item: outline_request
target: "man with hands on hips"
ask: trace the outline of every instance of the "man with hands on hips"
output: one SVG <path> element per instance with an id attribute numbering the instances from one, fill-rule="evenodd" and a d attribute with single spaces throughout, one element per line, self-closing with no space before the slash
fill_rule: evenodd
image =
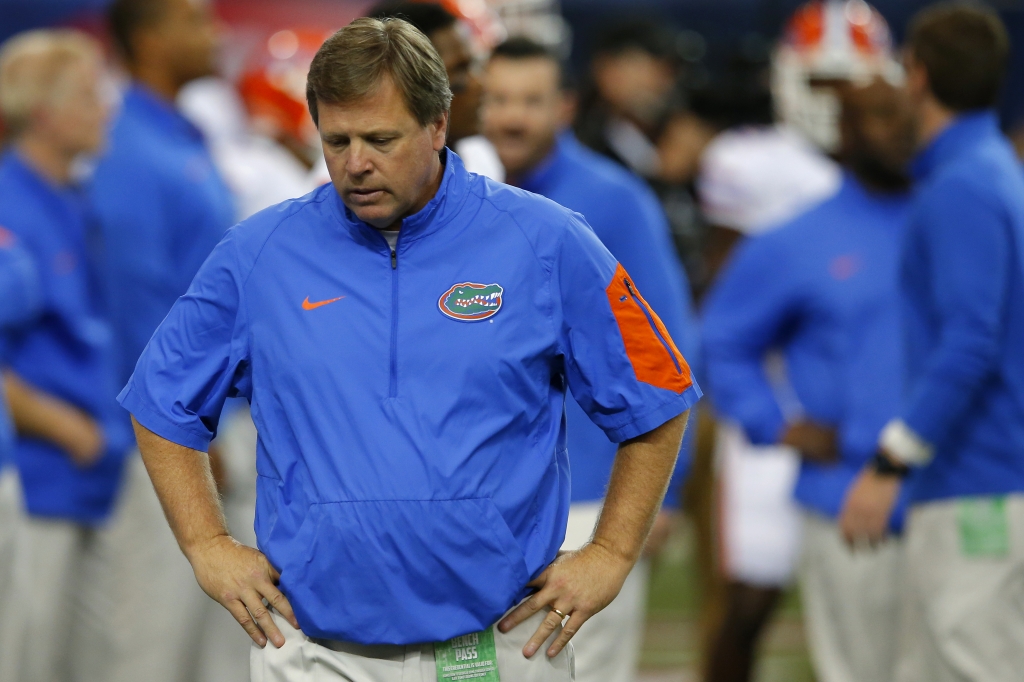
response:
<path id="1" fill-rule="evenodd" d="M 327 40 L 311 66 L 306 93 L 321 136 L 333 184 L 261 212 L 230 231 L 155 334 L 119 400 L 134 415 L 140 450 L 177 538 L 205 591 L 231 611 L 257 644 L 251 657 L 253 679 L 447 680 L 470 669 L 482 680 L 570 680 L 571 639 L 588 618 L 612 601 L 642 550 L 672 472 L 689 409 L 701 396 L 684 360 L 655 312 L 579 215 L 534 195 L 467 173 L 458 157 L 444 147 L 450 94 L 443 64 L 426 37 L 402 20 L 359 19 Z M 227 534 L 204 452 L 228 396 L 248 398 L 259 433 L 257 521 L 259 551 L 239 545 Z M 619 448 L 604 508 L 590 544 L 558 557 L 569 505 L 569 474 L 562 413 L 566 389 Z"/>

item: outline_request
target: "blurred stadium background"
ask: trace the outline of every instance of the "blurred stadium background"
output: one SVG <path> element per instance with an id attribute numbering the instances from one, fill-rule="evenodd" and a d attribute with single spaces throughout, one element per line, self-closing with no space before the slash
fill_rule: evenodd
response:
<path id="1" fill-rule="evenodd" d="M 483 13 L 489 5 L 514 17 L 556 8 L 564 19 L 571 41 L 570 61 L 578 71 L 584 71 L 595 35 L 605 26 L 622 19 L 656 19 L 677 28 L 679 56 L 688 63 L 692 72 L 718 68 L 740 48 L 755 57 L 765 55 L 789 16 L 801 4 L 800 0 L 565 0 L 550 2 L 543 0 L 451 0 L 466 15 Z M 229 42 L 250 46 L 260 37 L 267 38 L 278 30 L 300 28 L 328 30 L 345 25 L 375 3 L 358 0 L 218 0 L 213 3 L 232 33 Z M 0 0 L 0 40 L 29 28 L 66 23 L 85 28 L 101 26 L 101 11 L 110 3 L 106 0 Z M 1005 130 L 1012 130 L 1024 119 L 1024 51 L 1016 41 L 1000 113 Z M 903 37 L 909 19 L 931 0 L 879 0 L 873 4 L 887 19 L 897 42 Z M 1024 4 L 1018 0 L 998 0 L 987 3 L 999 11 L 1013 39 L 1024 34 Z"/>

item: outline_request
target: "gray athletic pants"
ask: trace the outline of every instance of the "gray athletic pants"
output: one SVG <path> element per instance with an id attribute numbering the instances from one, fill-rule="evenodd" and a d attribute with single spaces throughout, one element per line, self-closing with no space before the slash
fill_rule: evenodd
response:
<path id="1" fill-rule="evenodd" d="M 875 549 L 866 548 L 853 551 L 846 545 L 836 522 L 807 511 L 804 520 L 803 545 L 800 572 L 800 584 L 804 621 L 815 671 L 819 682 L 892 682 L 896 659 L 899 630 L 899 583 L 901 579 L 902 541 L 892 537 Z"/>

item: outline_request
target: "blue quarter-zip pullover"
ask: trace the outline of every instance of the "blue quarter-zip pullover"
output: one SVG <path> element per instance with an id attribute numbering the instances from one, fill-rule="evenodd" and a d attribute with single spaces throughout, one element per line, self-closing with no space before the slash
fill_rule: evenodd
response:
<path id="1" fill-rule="evenodd" d="M 631 275 L 649 303 L 655 309 L 694 370 L 699 346 L 686 274 L 675 253 L 664 214 L 654 194 L 645 183 L 610 160 L 584 147 L 570 133 L 558 137 L 555 148 L 541 164 L 516 184 L 523 189 L 539 194 L 583 215 L 601 241 Z M 567 439 L 572 473 L 572 502 L 583 502 L 603 499 L 617 449 L 570 396 L 566 404 Z M 687 437 L 666 498 L 666 506 L 679 506 L 680 489 L 687 470 L 692 437 Z"/>
<path id="2" fill-rule="evenodd" d="M 162 437 L 191 448 L 206 449 L 226 396 L 248 397 L 259 435 L 256 531 L 260 548 L 281 573 L 281 585 L 307 635 L 371 644 L 437 641 L 488 627 L 527 593 L 526 583 L 552 561 L 564 537 L 570 495 L 562 406 L 567 388 L 610 439 L 617 442 L 646 433 L 692 406 L 701 395 L 682 356 L 640 292 L 581 217 L 543 198 L 467 173 L 456 155 L 447 150 L 441 189 L 423 209 L 403 221 L 394 252 L 380 232 L 353 217 L 330 185 L 257 214 L 230 231 L 154 335 L 119 400 L 142 424 Z"/>
<path id="3" fill-rule="evenodd" d="M 137 83 L 125 92 L 122 108 L 110 134 L 107 153 L 100 159 L 90 186 L 104 240 L 106 283 L 118 352 L 118 375 L 121 386 L 126 382 L 148 340 L 179 295 L 183 295 L 202 263 L 236 219 L 232 194 L 215 167 L 202 133 L 169 103 Z"/>
<path id="4" fill-rule="evenodd" d="M 841 462 L 827 467 L 803 461 L 794 495 L 801 505 L 835 519 L 851 482 L 874 451 L 879 429 L 898 413 L 902 372 L 898 296 L 898 265 L 909 205 L 909 197 L 871 194 L 849 173 L 837 194 L 778 229 L 742 242 L 705 302 L 702 327 L 708 381 L 715 406 L 725 416 L 741 424 L 752 444 L 775 444 L 785 429 L 786 419 L 763 367 L 768 351 L 780 350 L 785 358 L 787 379 L 808 419 L 838 428 Z M 893 516 L 897 527 L 902 514 Z"/>
<path id="5" fill-rule="evenodd" d="M 902 266 L 902 296 L 906 338 L 907 392 L 900 417 L 917 435 L 934 447 L 934 460 L 920 472 L 911 497 L 918 502 L 952 497 L 1024 492 L 1024 175 L 1011 147 L 998 128 L 995 113 L 986 111 L 961 115 L 928 146 L 913 163 L 920 184 L 913 207 Z"/>
<path id="6" fill-rule="evenodd" d="M 23 162 L 16 152 L 8 151 L 0 160 L 0 223 L 15 233 L 34 260 L 41 281 L 42 301 L 38 319 L 18 329 L 10 338 L 8 362 L 17 374 L 35 388 L 75 405 L 100 423 L 106 439 L 106 450 L 97 463 L 85 469 L 73 463 L 67 454 L 53 445 L 35 438 L 19 437 L 15 455 L 29 513 L 89 523 L 101 521 L 109 514 L 120 479 L 123 459 L 131 444 L 130 430 L 117 407 L 111 332 L 106 320 L 95 264 L 97 246 L 90 213 L 84 195 L 75 188 L 54 186 Z"/>

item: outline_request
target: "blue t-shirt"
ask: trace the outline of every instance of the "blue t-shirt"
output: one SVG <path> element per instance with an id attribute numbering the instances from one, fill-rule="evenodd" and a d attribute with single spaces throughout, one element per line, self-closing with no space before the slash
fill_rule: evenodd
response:
<path id="1" fill-rule="evenodd" d="M 551 154 L 517 184 L 521 188 L 544 196 L 584 216 L 600 240 L 631 275 L 647 300 L 656 311 L 695 372 L 699 343 L 687 276 L 672 244 L 667 221 L 655 195 L 643 181 L 608 159 L 584 147 L 570 134 L 562 134 Z M 572 473 L 572 502 L 585 502 L 603 499 L 609 479 L 617 448 L 593 422 L 570 395 L 566 402 L 567 439 Z M 678 508 L 682 483 L 688 469 L 690 449 L 696 429 L 689 429 L 666 499 L 666 506 Z"/>
<path id="2" fill-rule="evenodd" d="M 0 225 L 0 368 L 8 365 L 8 336 L 17 326 L 31 319 L 37 313 L 41 303 L 42 296 L 37 268 L 31 256 L 18 242 L 17 235 Z M 8 412 L 4 391 L 0 390 L 0 472 L 13 461 L 15 441 L 15 436 Z"/>
<path id="3" fill-rule="evenodd" d="M 118 355 L 118 375 L 121 386 L 128 380 L 146 343 L 178 297 L 184 294 L 198 269 L 237 218 L 231 192 L 216 169 L 201 132 L 171 105 L 138 83 L 130 87 L 124 97 L 122 109 L 112 129 L 106 154 L 100 159 L 90 186 L 104 241 L 105 255 L 104 275 Z"/>
<path id="4" fill-rule="evenodd" d="M 907 425 L 935 449 L 934 460 L 922 470 L 913 487 L 912 499 L 919 502 L 954 497 L 1024 492 L 1024 174 L 1010 144 L 1000 132 L 994 112 L 962 114 L 921 153 L 913 167 L 920 184 L 914 202 L 903 256 L 901 285 L 906 343 L 906 394 L 900 414 Z"/>
<path id="5" fill-rule="evenodd" d="M 898 264 L 909 211 L 909 196 L 870 193 L 849 173 L 837 194 L 781 227 L 741 243 L 706 298 L 703 314 L 704 351 L 709 389 L 715 406 L 723 415 L 739 423 L 752 443 L 762 445 L 776 444 L 786 425 L 779 399 L 765 371 L 766 353 L 779 350 L 785 359 L 786 377 L 808 419 L 837 428 L 842 461 L 828 467 L 803 461 L 794 494 L 800 504 L 830 518 L 837 517 L 849 486 L 876 448 L 879 430 L 898 413 L 902 370 L 898 291 Z M 901 509 L 892 517 L 895 528 L 902 524 Z"/>
<path id="6" fill-rule="evenodd" d="M 16 152 L 8 151 L 0 160 L 0 223 L 14 233 L 36 264 L 43 296 L 37 319 L 11 333 L 6 358 L 15 373 L 32 386 L 78 407 L 99 422 L 106 438 L 106 449 L 99 461 L 86 469 L 74 464 L 66 453 L 48 442 L 28 437 L 18 438 L 15 452 L 27 508 L 31 514 L 89 523 L 104 520 L 111 510 L 120 479 L 123 460 L 131 445 L 130 429 L 117 406 L 112 336 L 104 314 L 104 305 L 95 267 L 98 245 L 86 198 L 76 188 L 53 186 L 22 161 Z"/>
<path id="7" fill-rule="evenodd" d="M 553 560 L 563 540 L 569 504 L 569 477 L 562 409 L 567 388 L 610 439 L 617 442 L 646 433 L 690 408 L 701 395 L 684 360 L 632 281 L 578 215 L 540 197 L 467 173 L 457 156 L 448 150 L 441 188 L 424 209 L 405 219 L 393 253 L 382 234 L 350 214 L 331 185 L 259 213 L 230 231 L 154 335 L 119 400 L 143 425 L 168 440 L 197 450 L 208 447 L 226 396 L 248 397 L 259 435 L 256 532 L 260 548 L 281 574 L 281 585 L 307 635 L 371 644 L 436 641 L 488 627 L 528 592 L 526 584 Z"/>

